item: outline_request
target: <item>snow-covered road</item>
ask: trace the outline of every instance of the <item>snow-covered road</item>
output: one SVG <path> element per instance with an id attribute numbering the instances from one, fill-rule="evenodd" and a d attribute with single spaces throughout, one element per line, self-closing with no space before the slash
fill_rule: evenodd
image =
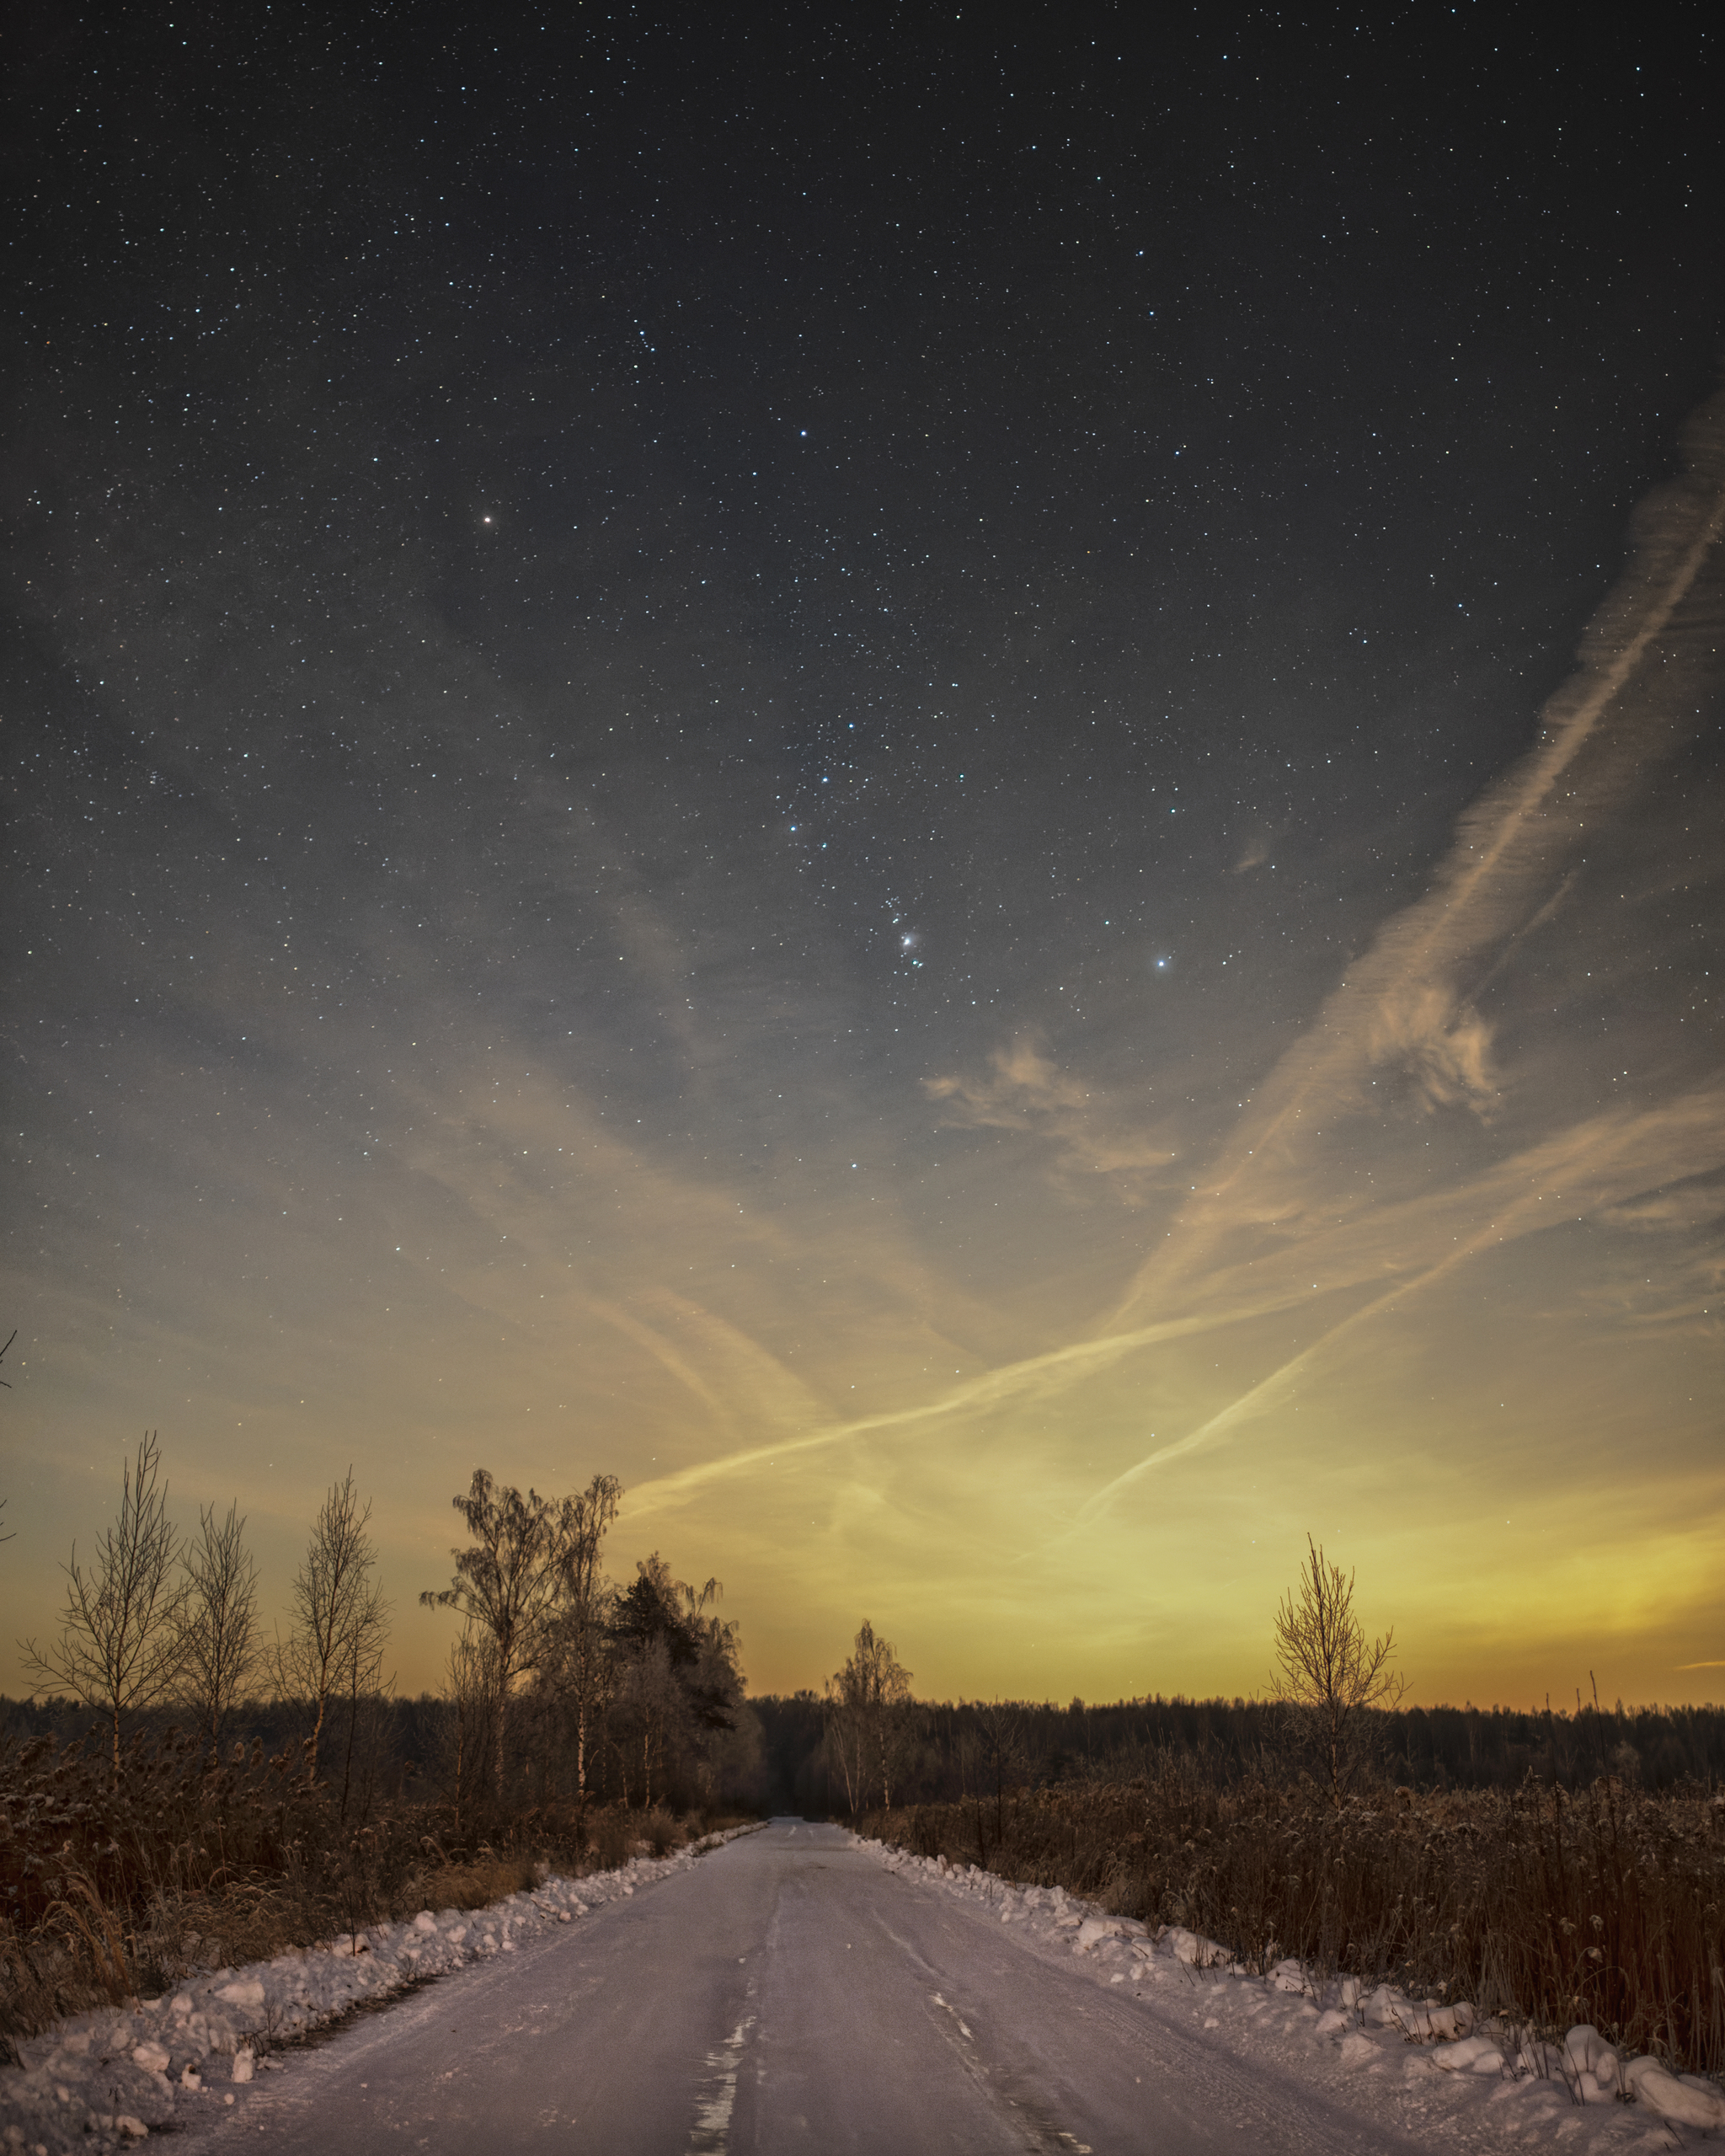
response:
<path id="1" fill-rule="evenodd" d="M 513 1955 L 464 1969 L 286 2060 L 232 2110 L 186 2121 L 199 2145 L 370 2155 L 381 2148 L 441 2152 L 550 2148 L 622 2156 L 826 2152 L 1162 2152 L 1162 2156 L 1497 2148 L 1506 2143 L 1477 2102 L 1445 2102 L 1441 2122 L 1422 2108 L 1412 2137 L 1400 2057 L 1379 2078 L 1343 2068 L 1332 2047 L 1312 2045 L 1309 2002 L 1265 1995 L 1306 2022 L 1285 2060 L 1260 2015 L 1238 2031 L 1212 2011 L 1214 1982 L 1114 1981 L 1105 1958 L 1073 1953 L 1074 1933 L 1001 1924 L 998 1907 L 830 1827 L 777 1821 L 565 1929 L 523 1941 Z"/>
<path id="2" fill-rule="evenodd" d="M 1725 2129 L 1720 2088 L 1613 2053 L 1589 2028 L 1550 2046 L 1498 2027 L 1474 2030 L 1472 2011 L 1333 1978 L 1314 1989 L 1293 1961 L 1257 1977 L 1188 1931 L 1156 1934 L 1064 1895 L 914 1858 L 833 1828 L 785 1819 L 717 1847 L 541 1886 L 484 1911 L 432 1914 L 191 1982 L 182 1993 L 88 2014 L 24 2043 L 21 2066 L 0 2072 L 0 2144 L 54 2156 L 177 2131 L 210 2156 L 254 2148 L 355 2156 L 386 2147 L 430 2153 L 550 2148 L 618 2156 L 1044 2151 L 1111 2156 L 1336 2152 L 1461 2156 L 1551 2147 L 1587 2156 L 1672 2150 Z"/>

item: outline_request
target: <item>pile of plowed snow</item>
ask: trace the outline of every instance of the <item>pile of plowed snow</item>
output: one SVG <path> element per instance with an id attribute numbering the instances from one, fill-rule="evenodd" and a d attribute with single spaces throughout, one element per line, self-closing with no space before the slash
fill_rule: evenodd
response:
<path id="1" fill-rule="evenodd" d="M 1438 2074 L 1476 2085 L 1482 2095 L 1524 2097 L 1535 2109 L 1635 2105 L 1665 2121 L 1704 2128 L 1725 2127 L 1725 2093 L 1716 2081 L 1677 2073 L 1650 2057 L 1618 2054 L 1590 2025 L 1571 2027 L 1561 2041 L 1540 2040 L 1525 2029 L 1481 2021 L 1471 2003 L 1414 1999 L 1388 1983 L 1370 1988 L 1351 1977 L 1316 1982 L 1297 1959 L 1283 1960 L 1262 1976 L 1249 1972 L 1225 1946 L 1190 1931 L 1118 1918 L 1056 1888 L 1023 1887 L 972 1866 L 957 1867 L 879 1843 L 862 1843 L 888 1869 L 934 1883 L 953 1893 L 997 1907 L 1001 1923 L 1021 1926 L 1028 1938 L 1086 1958 L 1110 1984 L 1130 1983 L 1139 1996 L 1166 1985 L 1188 1989 L 1199 1972 L 1217 1989 L 1210 2004 L 1245 2009 L 1228 2017 L 1236 2028 L 1283 2034 L 1332 2051 L 1343 2069 L 1397 2064 L 1408 2080 Z M 1265 2020 L 1264 2009 L 1280 2004 L 1284 2014 Z M 1204 2021 L 1207 2029 L 1222 2026 L 1217 2015 Z"/>
<path id="2" fill-rule="evenodd" d="M 338 2020 L 354 2008 L 475 1961 L 515 1951 L 520 1943 L 689 1866 L 701 1852 L 752 1830 L 746 1827 L 713 1836 L 663 1859 L 637 1858 L 624 1868 L 576 1879 L 553 1877 L 534 1889 L 479 1910 L 423 1912 L 407 1922 L 377 1925 L 260 1963 L 202 1974 L 171 1994 L 76 2016 L 17 2046 L 22 2064 L 0 2071 L 0 2142 L 43 2156 L 126 2144 L 186 2120 L 190 2111 L 235 2102 L 234 2089 L 270 2066 L 269 2052 Z"/>

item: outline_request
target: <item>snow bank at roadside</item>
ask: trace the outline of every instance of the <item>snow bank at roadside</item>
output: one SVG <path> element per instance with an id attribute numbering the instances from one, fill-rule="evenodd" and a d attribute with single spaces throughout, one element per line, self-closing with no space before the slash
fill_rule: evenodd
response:
<path id="1" fill-rule="evenodd" d="M 422 1980 L 515 1950 L 528 1939 L 692 1865 L 699 1854 L 756 1829 L 750 1825 L 715 1834 L 663 1859 L 636 1858 L 620 1870 L 575 1878 L 556 1877 L 481 1910 L 423 1912 L 404 1923 L 380 1924 L 260 1963 L 203 1973 L 163 1997 L 77 2015 L 18 2046 L 22 2065 L 0 2070 L 0 2145 L 42 2156 L 131 2144 L 211 2106 L 233 2105 L 236 2090 L 272 2066 L 270 2052 Z"/>
<path id="2" fill-rule="evenodd" d="M 1349 1977 L 1315 1983 L 1297 1959 L 1281 1960 L 1263 1977 L 1246 1971 L 1222 1945 L 1178 1927 L 1147 1928 L 1054 1888 L 1023 1887 L 988 1873 L 858 1838 L 885 1867 L 997 1909 L 1001 1923 L 1019 1927 L 1028 1943 L 1082 1957 L 1108 1985 L 1131 1984 L 1134 1994 L 1197 2007 L 1205 2030 L 1223 2030 L 1242 2052 L 1274 2051 L 1285 2064 L 1304 2052 L 1308 2067 L 1327 2067 L 1347 2081 L 1370 2070 L 1396 2072 L 1410 2096 L 1424 2083 L 1452 2117 L 1455 2101 L 1509 2105 L 1495 2123 L 1524 2130 L 1561 2116 L 1621 2147 L 1672 2148 L 1669 2125 L 1725 2130 L 1725 2091 L 1714 2080 L 1675 2073 L 1652 2057 L 1618 2055 L 1589 2025 L 1570 2029 L 1561 2043 L 1541 2041 L 1523 2029 L 1480 2021 L 1471 2004 L 1413 1998 L 1387 1983 L 1370 1987 Z"/>

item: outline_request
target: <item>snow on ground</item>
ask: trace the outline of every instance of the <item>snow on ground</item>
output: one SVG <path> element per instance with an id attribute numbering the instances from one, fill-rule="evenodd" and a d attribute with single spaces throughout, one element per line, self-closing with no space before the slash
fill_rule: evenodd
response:
<path id="1" fill-rule="evenodd" d="M 1314 1982 L 1297 1960 L 1282 1960 L 1264 1977 L 1250 1974 L 1219 1944 L 1175 1926 L 1151 1930 L 1054 1888 L 1020 1887 L 994 1875 L 867 1840 L 860 1843 L 887 1868 L 999 1910 L 999 1918 L 1030 1951 L 1079 1957 L 1097 1981 L 1194 2021 L 1216 2046 L 1247 2067 L 1257 2060 L 1417 2139 L 1427 2135 L 1453 2147 L 1458 2137 L 1510 2146 L 1552 2142 L 1600 2156 L 1675 2148 L 1725 2127 L 1725 2092 L 1716 2081 L 1673 2073 L 1651 2057 L 1617 2055 L 1590 2026 L 1572 2028 L 1560 2045 L 1496 2023 L 1479 2024 L 1471 2004 L 1415 1999 L 1386 1984 L 1370 1988 L 1354 1977 Z"/>
<path id="2" fill-rule="evenodd" d="M 0 2145 L 40 2156 L 130 2145 L 212 2106 L 233 2105 L 236 2089 L 272 2068 L 271 2051 L 416 1982 L 517 1948 L 518 1943 L 692 1865 L 699 1853 L 756 1829 L 748 1826 L 713 1835 L 661 1859 L 638 1857 L 621 1869 L 574 1879 L 553 1876 L 537 1887 L 480 1910 L 423 1912 L 404 1923 L 380 1924 L 260 1963 L 200 1974 L 170 1994 L 78 2015 L 18 2045 L 22 2065 L 0 2070 Z"/>
<path id="3" fill-rule="evenodd" d="M 1369 1989 L 1350 1977 L 1316 1983 L 1290 1959 L 1261 1977 L 1247 1973 L 1218 1944 L 1176 1927 L 1151 1930 L 1055 1889 L 1023 1888 L 991 1875 L 866 1841 L 859 1843 L 885 1867 L 987 1909 L 1030 1952 L 1073 1958 L 1092 1979 L 1178 2017 L 1246 2068 L 1258 2064 L 1419 2142 L 1507 2148 L 1557 2142 L 1587 2156 L 1671 2150 L 1725 2128 L 1725 2094 L 1713 2081 L 1671 2074 L 1650 2057 L 1620 2057 L 1589 2027 L 1572 2029 L 1562 2044 L 1541 2043 L 1503 2025 L 1479 2025 L 1469 2004 L 1414 1999 L 1387 1985 Z M 698 1852 L 753 1829 L 745 1827 L 666 1857 L 576 1880 L 558 1877 L 483 1910 L 421 1914 L 241 1968 L 205 1972 L 168 1996 L 79 2015 L 19 2046 L 22 2066 L 0 2070 L 0 2156 L 16 2149 L 42 2156 L 127 2145 L 244 2099 L 245 2084 L 276 2065 L 272 2052 L 416 1982 L 488 1958 L 692 1864 Z"/>

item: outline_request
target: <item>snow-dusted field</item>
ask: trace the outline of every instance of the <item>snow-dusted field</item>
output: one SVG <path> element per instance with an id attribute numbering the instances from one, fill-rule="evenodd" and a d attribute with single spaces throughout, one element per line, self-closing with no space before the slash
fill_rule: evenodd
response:
<path id="1" fill-rule="evenodd" d="M 980 2151 L 1359 2153 L 1674 2149 L 1725 2127 L 1719 2089 L 1611 2053 L 1590 2030 L 1544 2047 L 1450 2008 L 1343 1982 L 1315 1990 L 1294 1962 L 1254 1977 L 1189 1932 L 1147 1932 L 1055 1890 L 1028 1889 L 788 1820 L 702 1858 L 691 1852 L 577 1880 L 557 1879 L 482 1912 L 430 1913 L 304 1951 L 203 1977 L 161 2000 L 83 2016 L 24 2046 L 24 2066 L 0 2074 L 0 2140 L 48 2152 L 126 2145 L 153 2130 L 342 2156 L 391 2143 L 438 2153 L 550 2142 L 615 2156 L 851 2149 L 863 2156 Z M 348 2024 L 312 2048 L 293 2041 L 346 2015 Z M 394 1995 L 388 2011 L 353 2020 L 352 2009 Z"/>

